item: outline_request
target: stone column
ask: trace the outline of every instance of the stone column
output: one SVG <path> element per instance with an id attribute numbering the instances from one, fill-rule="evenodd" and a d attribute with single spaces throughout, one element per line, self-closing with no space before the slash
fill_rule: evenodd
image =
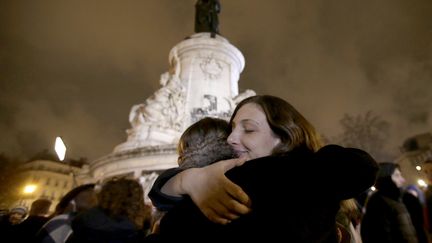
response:
<path id="1" fill-rule="evenodd" d="M 242 53 L 234 46 L 229 43 L 227 39 L 219 35 L 212 38 L 209 33 L 198 33 L 189 37 L 178 44 L 170 50 L 169 59 L 171 64 L 179 62 L 179 67 L 174 67 L 180 70 L 178 74 L 183 85 L 186 89 L 185 106 L 185 114 L 183 126 L 183 130 L 191 124 L 205 116 L 224 118 L 228 119 L 234 106 L 233 98 L 238 95 L 238 82 L 240 73 L 243 71 L 245 63 Z"/>

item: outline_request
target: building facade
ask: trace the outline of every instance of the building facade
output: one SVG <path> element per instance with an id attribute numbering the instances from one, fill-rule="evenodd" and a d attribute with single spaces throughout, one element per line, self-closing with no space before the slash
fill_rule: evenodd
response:
<path id="1" fill-rule="evenodd" d="M 401 167 L 402 172 L 407 182 L 406 183 L 407 185 L 412 184 L 418 184 L 418 180 L 428 181 L 425 175 L 422 170 L 423 164 L 427 159 L 432 159 L 432 133 L 428 132 L 428 133 L 419 134 L 409 138 L 404 141 L 402 148 L 402 154 L 396 161 Z"/>
<path id="2" fill-rule="evenodd" d="M 81 171 L 80 167 L 69 165 L 66 163 L 48 160 L 36 160 L 25 163 L 18 168 L 17 175 L 19 179 L 19 200 L 18 204 L 26 206 L 28 209 L 33 201 L 40 198 L 48 199 L 52 201 L 50 212 L 53 212 L 55 207 L 61 198 L 68 192 L 77 185 L 83 183 L 74 176 Z"/>

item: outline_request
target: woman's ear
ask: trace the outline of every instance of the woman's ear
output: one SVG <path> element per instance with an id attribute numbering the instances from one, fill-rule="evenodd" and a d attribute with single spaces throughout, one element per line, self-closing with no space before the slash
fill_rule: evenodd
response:
<path id="1" fill-rule="evenodd" d="M 278 136 L 274 141 L 273 144 L 274 142 L 273 146 L 274 148 L 279 145 L 281 144 L 281 140 Z"/>

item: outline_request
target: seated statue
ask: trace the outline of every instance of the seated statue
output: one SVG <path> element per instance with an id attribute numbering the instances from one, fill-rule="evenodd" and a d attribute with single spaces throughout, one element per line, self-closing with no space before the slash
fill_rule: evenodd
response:
<path id="1" fill-rule="evenodd" d="M 181 125 L 181 121 L 184 105 L 185 90 L 178 77 L 171 75 L 167 72 L 161 75 L 160 83 L 162 87 L 156 91 L 153 95 L 146 100 L 144 104 L 138 104 L 133 106 L 129 116 L 129 120 L 133 129 L 136 129 L 145 124 L 149 125 L 153 124 L 161 127 L 174 128 L 180 129 Z"/>

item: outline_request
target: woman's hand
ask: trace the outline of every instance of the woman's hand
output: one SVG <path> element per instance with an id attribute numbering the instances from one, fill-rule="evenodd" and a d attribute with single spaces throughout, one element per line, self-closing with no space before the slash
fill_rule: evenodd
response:
<path id="1" fill-rule="evenodd" d="M 246 160 L 243 158 L 238 158 L 236 159 L 224 160 L 202 168 L 197 168 L 189 169 L 180 173 L 180 187 L 179 191 L 186 192 L 207 218 L 215 223 L 226 224 L 246 213 L 250 212 L 250 200 L 247 194 L 242 189 L 242 188 L 232 182 L 225 176 L 225 172 L 236 166 L 242 165 Z"/>

